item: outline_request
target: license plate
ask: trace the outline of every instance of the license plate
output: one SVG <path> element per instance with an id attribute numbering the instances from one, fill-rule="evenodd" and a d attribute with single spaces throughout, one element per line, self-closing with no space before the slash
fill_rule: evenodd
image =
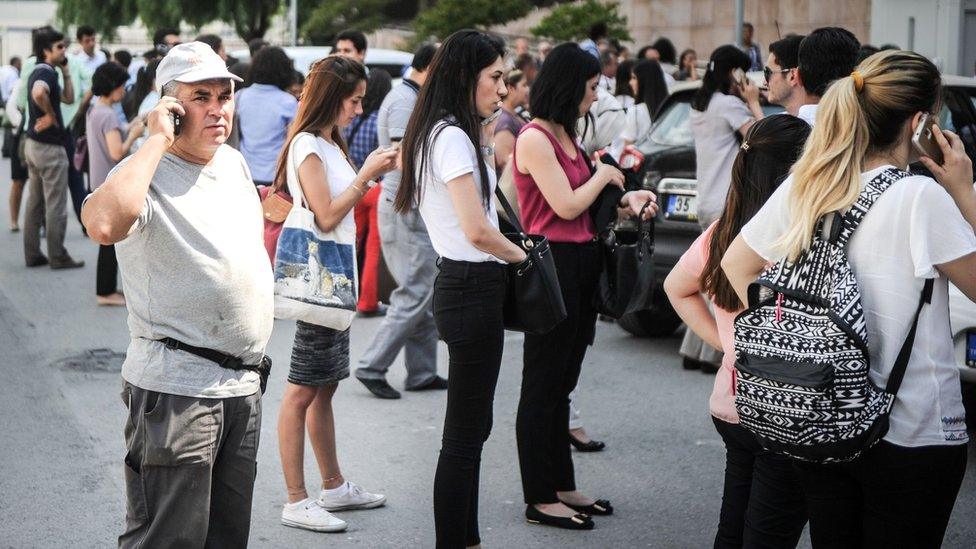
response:
<path id="1" fill-rule="evenodd" d="M 673 220 L 692 221 L 697 221 L 697 197 L 689 195 L 668 195 L 667 198 L 665 213 L 665 219 Z"/>
<path id="2" fill-rule="evenodd" d="M 976 329 L 971 329 L 967 331 L 966 360 L 966 364 L 972 367 L 976 367 Z"/>

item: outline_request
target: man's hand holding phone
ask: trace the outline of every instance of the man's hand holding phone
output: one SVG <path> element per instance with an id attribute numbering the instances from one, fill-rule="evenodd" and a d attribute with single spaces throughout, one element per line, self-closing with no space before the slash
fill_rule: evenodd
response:
<path id="1" fill-rule="evenodd" d="M 156 135 L 161 135 L 166 138 L 167 146 L 171 146 L 179 134 L 178 128 L 181 124 L 180 117 L 185 116 L 186 113 L 183 107 L 177 99 L 167 96 L 163 96 L 155 108 L 148 113 L 147 118 L 147 125 L 149 129 L 149 137 Z"/>

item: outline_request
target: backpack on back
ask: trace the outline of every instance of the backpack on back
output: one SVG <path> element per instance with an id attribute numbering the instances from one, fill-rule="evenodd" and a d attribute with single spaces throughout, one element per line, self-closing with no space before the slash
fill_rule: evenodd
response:
<path id="1" fill-rule="evenodd" d="M 908 363 L 922 306 L 931 300 L 933 279 L 926 280 L 912 326 L 884 389 L 876 386 L 869 378 L 870 361 L 866 325 L 857 284 L 845 248 L 864 215 L 887 188 L 909 174 L 892 168 L 881 173 L 867 184 L 850 210 L 842 215 L 834 213 L 829 236 L 822 235 L 827 216 L 819 221 L 810 247 L 794 261 L 783 260 L 768 268 L 749 288 L 749 307 L 735 319 L 736 385 L 736 406 L 742 425 L 754 434 L 765 449 L 804 460 L 824 463 L 850 461 L 875 444 L 888 431 L 888 417 Z"/>

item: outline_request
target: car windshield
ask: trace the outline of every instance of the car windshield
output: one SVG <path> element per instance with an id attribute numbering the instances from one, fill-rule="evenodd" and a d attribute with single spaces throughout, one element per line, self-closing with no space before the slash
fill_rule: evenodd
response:
<path id="1" fill-rule="evenodd" d="M 676 146 L 694 146 L 694 140 L 690 123 L 690 115 L 691 109 L 690 102 L 692 95 L 673 101 L 662 114 L 652 129 L 649 137 L 656 144 L 669 147 Z M 762 108 L 766 116 L 784 112 L 783 108 L 776 105 L 763 104 Z"/>

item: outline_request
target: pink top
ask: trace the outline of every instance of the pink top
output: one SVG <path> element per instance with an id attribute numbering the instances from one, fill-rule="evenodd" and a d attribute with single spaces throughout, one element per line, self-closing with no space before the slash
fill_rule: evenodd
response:
<path id="1" fill-rule="evenodd" d="M 545 199 L 531 175 L 524 174 L 519 171 L 516 155 L 513 154 L 513 179 L 516 187 L 520 210 L 520 217 L 527 233 L 545 235 L 551 242 L 582 243 L 590 241 L 595 237 L 594 223 L 586 210 L 573 220 L 566 220 L 559 217 Z M 591 174 L 584 152 L 577 145 L 575 158 L 571 158 L 563 149 L 554 135 L 538 124 L 530 123 L 521 128 L 520 135 L 530 128 L 535 128 L 547 136 L 553 147 L 558 162 L 568 179 L 571 188 L 576 189 L 589 180 Z"/>
<path id="2" fill-rule="evenodd" d="M 734 319 L 741 311 L 730 312 L 712 304 L 712 312 L 715 317 L 718 331 L 724 354 L 721 368 L 717 374 L 709 402 L 711 415 L 731 423 L 739 423 L 734 403 L 735 357 L 733 342 L 734 328 Z M 686 274 L 700 280 L 708 257 L 711 238 L 717 224 L 717 220 L 703 232 L 679 260 L 678 264 Z"/>

